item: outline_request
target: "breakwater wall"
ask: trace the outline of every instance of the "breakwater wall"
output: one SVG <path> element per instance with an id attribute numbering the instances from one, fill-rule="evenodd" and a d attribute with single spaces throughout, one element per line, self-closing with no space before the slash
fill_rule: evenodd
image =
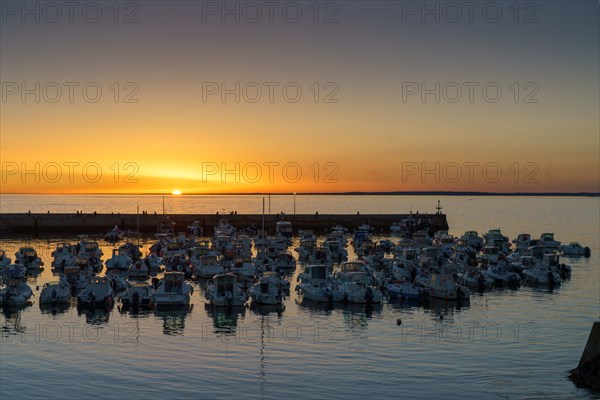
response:
<path id="1" fill-rule="evenodd" d="M 155 233 L 160 222 L 165 221 L 166 216 L 159 214 L 120 214 L 116 213 L 108 214 L 37 214 L 22 213 L 18 214 L 0 214 L 0 232 L 3 236 L 12 235 L 24 235 L 36 237 L 40 235 L 73 234 L 88 234 L 92 235 L 103 234 L 116 225 L 121 229 L 137 230 L 139 224 L 139 231 L 144 234 L 151 234 Z M 389 228 L 393 223 L 409 217 L 409 214 L 316 214 L 308 214 L 286 215 L 284 219 L 292 223 L 294 231 L 301 229 L 310 229 L 318 233 L 328 232 L 334 225 L 341 225 L 352 230 L 363 224 L 369 224 L 378 232 L 389 233 Z M 173 214 L 168 216 L 169 220 L 175 223 L 175 232 L 183 232 L 196 220 L 204 229 L 204 234 L 211 234 L 221 218 L 227 219 L 235 228 L 242 229 L 252 226 L 262 228 L 263 214 Z M 446 214 L 413 214 L 412 217 L 430 225 L 430 233 L 448 229 Z M 281 219 L 279 215 L 264 215 L 265 228 L 273 232 L 277 221 Z"/>

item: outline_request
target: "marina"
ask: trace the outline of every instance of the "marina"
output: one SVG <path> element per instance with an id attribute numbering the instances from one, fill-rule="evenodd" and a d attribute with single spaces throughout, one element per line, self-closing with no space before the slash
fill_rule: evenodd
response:
<path id="1" fill-rule="evenodd" d="M 350 395 L 339 382 L 354 380 L 357 370 L 372 369 L 374 375 L 364 378 L 381 386 L 383 397 L 389 397 L 400 382 L 407 393 L 415 393 L 435 375 L 438 389 L 453 388 L 452 380 L 439 379 L 440 370 L 430 365 L 435 361 L 447 366 L 443 375 L 480 378 L 467 384 L 473 398 L 530 395 L 585 398 L 588 394 L 567 379 L 568 371 L 576 366 L 598 308 L 588 294 L 598 290 L 598 249 L 591 229 L 581 218 L 598 218 L 597 212 L 579 211 L 577 204 L 593 205 L 597 198 L 570 198 L 570 213 L 550 221 L 513 219 L 510 229 L 486 217 L 490 199 L 473 198 L 469 216 L 464 218 L 451 199 L 443 198 L 441 204 L 447 205 L 449 230 L 438 230 L 431 236 L 409 221 L 411 213 L 399 215 L 385 228 L 371 229 L 364 220 L 351 228 L 332 223 L 327 234 L 298 228 L 290 217 L 293 236 L 281 234 L 273 217 L 271 234 L 236 225 L 232 216 L 224 216 L 212 226 L 197 224 L 204 236 L 174 226 L 171 232 L 157 231 L 110 242 L 103 236 L 115 226 L 108 223 L 92 235 L 44 234 L 37 238 L 4 233 L 1 247 L 8 259 L 16 253 L 37 254 L 43 266 L 25 269 L 23 282 L 32 290 L 24 305 L 4 303 L 2 317 L 2 376 L 9 376 L 17 370 L 13 362 L 32 351 L 76 349 L 66 359 L 80 364 L 79 355 L 91 351 L 97 363 L 112 363 L 110 354 L 128 363 L 143 357 L 144 362 L 135 361 L 137 373 L 167 384 L 152 371 L 157 356 L 182 352 L 187 354 L 176 369 L 181 376 L 196 379 L 191 363 L 211 361 L 214 368 L 203 381 L 222 371 L 230 371 L 230 381 L 250 392 L 249 397 L 279 397 L 285 394 L 275 382 L 283 381 L 292 388 L 311 379 L 333 387 L 334 398 Z M 532 282 L 525 271 L 547 270 L 569 265 L 554 281 Z M 348 351 L 359 358 L 347 372 L 328 368 L 324 360 L 343 363 Z M 538 373 L 521 378 L 502 367 L 483 372 L 499 361 Z M 495 208 L 509 213 L 526 200 L 499 198 L 494 199 Z M 538 205 L 545 207 L 544 215 L 566 200 L 540 199 Z M 179 398 L 194 389 L 181 381 L 170 388 Z M 502 280 L 509 268 L 522 268 L 514 285 Z M 518 388 L 489 389 L 497 379 L 509 380 Z M 588 246 L 590 256 L 570 254 L 574 240 L 584 249 Z M 287 250 L 295 263 L 276 262 L 276 255 Z M 125 391 L 136 399 L 134 388 L 144 381 L 133 378 Z M 335 241 L 343 250 L 336 259 L 326 243 Z M 546 247 L 559 256 L 556 263 L 544 256 Z M 137 273 L 136 256 L 148 271 L 146 276 Z M 77 294 L 64 302 L 64 284 Z M 544 361 L 549 347 L 559 356 Z M 49 374 L 57 379 L 67 379 L 58 369 Z M 11 271 L 19 264 L 9 263 L 5 268 Z M 536 391 L 528 392 L 532 381 L 536 382 Z M 160 393 L 160 389 L 146 389 L 145 393 Z M 425 204 L 436 204 L 431 198 L 424 197 Z M 495 223 L 485 231 L 481 225 Z M 186 226 L 191 215 L 180 221 Z M 235 352 L 235 361 L 225 354 Z M 326 379 L 318 374 L 335 374 Z"/>

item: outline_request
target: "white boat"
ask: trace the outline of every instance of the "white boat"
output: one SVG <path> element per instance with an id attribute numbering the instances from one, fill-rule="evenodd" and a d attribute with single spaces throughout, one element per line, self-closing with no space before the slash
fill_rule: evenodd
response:
<path id="1" fill-rule="evenodd" d="M 25 282 L 13 279 L 10 279 L 5 283 L 0 286 L 0 304 L 7 307 L 14 306 L 21 306 L 29 303 L 29 300 L 33 294 L 33 292 L 29 286 Z"/>
<path id="2" fill-rule="evenodd" d="M 522 252 L 531 246 L 531 235 L 527 233 L 520 233 L 522 234 L 518 234 L 517 238 L 511 241 L 515 244 L 517 253 L 518 252 Z"/>
<path id="3" fill-rule="evenodd" d="M 560 250 L 564 256 L 580 256 L 591 257 L 591 251 L 589 247 L 583 247 L 580 243 L 576 242 L 572 242 L 567 245 L 560 245 Z"/>
<path id="4" fill-rule="evenodd" d="M 103 255 L 103 253 L 99 246 L 97 242 L 88 240 L 87 236 L 83 235 L 80 235 L 79 238 L 80 241 L 77 246 L 78 251 L 78 255 L 97 258 L 100 259 Z"/>
<path id="5" fill-rule="evenodd" d="M 207 282 L 207 287 L 205 295 L 210 304 L 210 305 L 218 307 L 229 306 L 243 306 L 247 300 L 247 297 L 240 284 L 236 275 L 231 273 L 215 275 L 211 280 Z"/>
<path id="6" fill-rule="evenodd" d="M 299 260 L 304 261 L 308 259 L 316 249 L 316 239 L 302 239 L 300 242 L 300 246 L 295 249 L 299 256 Z"/>
<path id="7" fill-rule="evenodd" d="M 27 271 L 26 267 L 20 264 L 9 264 L 0 268 L 0 276 L 6 279 L 23 279 L 26 275 Z"/>
<path id="8" fill-rule="evenodd" d="M 494 280 L 489 276 L 482 271 L 478 269 L 474 268 L 469 268 L 463 273 L 458 275 L 458 283 L 471 289 L 483 291 L 483 290 L 491 288 L 494 284 Z"/>
<path id="9" fill-rule="evenodd" d="M 225 219 L 220 219 L 218 225 L 214 227 L 214 236 L 230 236 L 234 234 L 236 230 L 236 228 L 229 224 L 227 220 Z"/>
<path id="10" fill-rule="evenodd" d="M 108 278 L 104 277 L 93 277 L 88 279 L 87 283 L 83 289 L 78 295 L 78 305 L 82 306 L 93 307 L 97 305 L 101 305 L 105 307 L 111 307 L 114 301 L 114 293 Z"/>
<path id="11" fill-rule="evenodd" d="M 50 254 L 54 257 L 51 265 L 53 268 L 57 268 L 64 269 L 65 267 L 74 266 L 75 264 L 76 253 L 75 248 L 73 245 L 67 243 L 57 244 L 55 250 Z"/>
<path id="12" fill-rule="evenodd" d="M 552 233 L 546 232 L 541 234 L 540 238 L 538 241 L 538 245 L 544 246 L 547 249 L 553 250 L 557 250 L 560 248 L 561 242 L 554 239 L 554 234 Z"/>
<path id="13" fill-rule="evenodd" d="M 228 263 L 230 264 L 223 268 L 226 270 L 224 271 L 248 277 L 253 277 L 262 271 L 261 264 L 257 264 L 253 263 L 251 259 L 246 259 L 238 258 Z"/>
<path id="14" fill-rule="evenodd" d="M 560 262 L 560 257 L 558 254 L 552 253 L 553 254 L 545 253 L 541 263 L 541 267 L 557 273 L 559 274 L 562 279 L 571 278 L 571 268 L 570 266 Z"/>
<path id="15" fill-rule="evenodd" d="M 113 289 L 116 294 L 125 290 L 130 286 L 123 274 L 126 274 L 126 272 L 118 272 L 115 270 L 108 270 L 104 276 L 109 280 L 109 283 Z"/>
<path id="16" fill-rule="evenodd" d="M 280 234 L 285 237 L 289 238 L 293 236 L 293 231 L 291 222 L 287 221 L 277 221 L 275 229 L 276 233 Z"/>
<path id="17" fill-rule="evenodd" d="M 122 231 L 119 229 L 117 225 L 115 225 L 113 229 L 112 229 L 104 236 L 104 240 L 110 243 L 115 243 L 123 239 L 124 235 Z"/>
<path id="18" fill-rule="evenodd" d="M 111 258 L 105 262 L 107 270 L 117 269 L 123 271 L 128 271 L 133 263 L 132 259 L 128 250 L 119 248 L 120 249 L 113 249 Z"/>
<path id="19" fill-rule="evenodd" d="M 338 240 L 327 240 L 323 243 L 322 247 L 329 249 L 332 259 L 333 260 L 338 263 L 343 261 L 347 259 L 348 255 L 347 250 L 343 246 Z"/>
<path id="20" fill-rule="evenodd" d="M 164 263 L 163 258 L 154 253 L 150 253 L 145 259 L 144 257 L 144 262 L 148 268 L 152 271 L 158 271 L 162 270 Z"/>
<path id="21" fill-rule="evenodd" d="M 202 236 L 203 234 L 203 228 L 200 224 L 200 221 L 193 221 L 191 226 L 187 226 L 187 232 L 189 235 L 196 236 Z"/>
<path id="22" fill-rule="evenodd" d="M 79 266 L 73 266 L 69 267 L 65 267 L 62 273 L 62 275 L 69 286 L 74 293 L 79 293 L 84 288 L 87 281 L 93 274 L 92 269 L 86 269 L 82 270 Z"/>
<path id="23" fill-rule="evenodd" d="M 386 287 L 386 289 L 389 294 L 391 298 L 396 298 L 406 300 L 411 300 L 416 301 L 420 300 L 421 289 L 412 283 L 404 281 L 394 281 L 396 282 L 389 283 Z"/>
<path id="24" fill-rule="evenodd" d="M 220 264 L 216 255 L 202 255 L 198 256 L 198 254 L 203 254 L 203 250 L 194 249 L 191 260 L 192 264 L 195 266 L 196 274 L 197 278 L 209 278 L 224 272 L 223 268 Z"/>
<path id="25" fill-rule="evenodd" d="M 45 264 L 43 262 L 38 256 L 37 253 L 33 247 L 26 246 L 20 248 L 15 254 L 16 263 L 24 266 L 28 269 L 38 269 Z"/>
<path id="26" fill-rule="evenodd" d="M 336 302 L 343 301 L 345 297 L 345 293 L 343 287 L 331 276 L 331 267 L 326 265 L 308 265 L 303 272 L 298 275 L 298 283 L 295 289 L 298 295 L 300 301 L 307 300 L 315 302 Z"/>
<path id="27" fill-rule="evenodd" d="M 260 304 L 265 304 L 270 305 L 281 304 L 284 299 L 284 295 L 283 290 L 279 288 L 274 284 L 267 279 L 262 279 L 250 288 L 249 292 L 249 296 L 253 303 Z"/>
<path id="28" fill-rule="evenodd" d="M 159 283 L 153 297 L 155 306 L 158 308 L 179 307 L 185 307 L 189 305 L 190 299 L 193 289 L 190 285 L 185 282 L 185 275 L 181 272 L 165 272 L 163 279 Z"/>
<path id="29" fill-rule="evenodd" d="M 309 255 L 308 260 L 308 264 L 328 265 L 332 265 L 333 261 L 331 252 L 328 248 L 320 246 L 316 248 L 314 252 Z"/>
<path id="30" fill-rule="evenodd" d="M 130 266 L 128 273 L 128 277 L 131 279 L 142 280 L 148 278 L 150 271 L 144 261 L 140 260 L 138 260 Z"/>
<path id="31" fill-rule="evenodd" d="M 175 241 L 167 242 L 166 249 L 162 255 L 162 257 L 167 267 L 167 268 L 176 269 L 179 265 L 183 265 L 186 263 L 188 254 L 186 249 L 179 243 Z"/>
<path id="32" fill-rule="evenodd" d="M 480 236 L 479 236 L 477 231 L 466 231 L 459 239 L 465 242 L 470 246 L 478 250 L 478 249 L 482 247 L 484 243 L 484 239 Z"/>
<path id="33" fill-rule="evenodd" d="M 500 251 L 498 247 L 491 245 L 486 245 L 483 249 L 482 253 L 479 256 L 479 261 L 487 265 L 494 265 L 498 264 Z"/>
<path id="34" fill-rule="evenodd" d="M 11 258 L 7 256 L 5 251 L 4 250 L 0 250 L 0 270 L 5 267 L 11 264 L 12 262 Z"/>
<path id="35" fill-rule="evenodd" d="M 123 292 L 119 297 L 121 302 L 124 307 L 147 307 L 152 305 L 155 290 L 153 286 L 143 283 L 137 283 L 132 285 Z"/>
<path id="36" fill-rule="evenodd" d="M 538 265 L 538 266 L 524 271 L 524 279 L 527 283 L 531 285 L 552 286 L 556 286 L 561 284 L 562 280 L 559 273 Z"/>
<path id="37" fill-rule="evenodd" d="M 268 281 L 277 287 L 285 292 L 289 292 L 290 288 L 290 284 L 288 280 L 283 275 L 276 271 L 266 271 L 268 272 L 263 272 L 261 276 L 259 277 L 259 281 Z"/>
<path id="38" fill-rule="evenodd" d="M 273 268 L 277 271 L 293 271 L 296 267 L 296 261 L 292 254 L 287 251 L 281 252 L 275 257 Z"/>
<path id="39" fill-rule="evenodd" d="M 64 278 L 57 282 L 51 282 L 45 283 L 42 289 L 39 299 L 40 304 L 62 304 L 69 303 L 71 299 L 71 288 L 65 278 Z"/>
<path id="40" fill-rule="evenodd" d="M 380 303 L 383 299 L 383 295 L 380 290 L 373 286 L 374 280 L 372 276 L 368 273 L 366 271 L 365 265 L 359 262 L 346 262 L 341 264 L 341 271 L 338 276 L 344 290 L 345 296 L 345 300 L 351 303 Z"/>
<path id="41" fill-rule="evenodd" d="M 438 298 L 449 300 L 464 300 L 470 298 L 470 291 L 467 287 L 459 285 L 455 282 L 452 274 L 442 274 L 432 273 L 429 277 L 429 281 L 423 285 L 427 292 L 429 297 Z"/>
<path id="42" fill-rule="evenodd" d="M 509 271 L 505 268 L 501 266 L 494 265 L 490 265 L 486 271 L 481 272 L 491 278 L 496 286 L 517 286 L 521 283 L 521 278 L 519 274 Z"/>

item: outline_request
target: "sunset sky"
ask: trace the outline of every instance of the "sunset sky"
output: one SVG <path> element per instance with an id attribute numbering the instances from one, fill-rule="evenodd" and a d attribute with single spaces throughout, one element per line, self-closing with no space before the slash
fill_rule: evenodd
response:
<path id="1" fill-rule="evenodd" d="M 95 10 L 75 8 L 72 23 L 65 8 L 59 21 L 55 9 L 42 9 L 41 2 L 30 2 L 31 8 L 39 7 L 39 21 L 19 8 L 25 3 L 2 1 L 0 40 L 2 193 L 156 193 L 180 190 L 184 193 L 249 192 L 313 192 L 435 190 L 514 192 L 600 192 L 599 49 L 598 1 L 521 2 L 515 10 L 513 2 L 497 2 L 502 16 L 492 23 L 495 10 L 476 8 L 469 22 L 469 9 L 459 9 L 463 16 L 453 23 L 457 10 L 443 8 L 443 3 L 371 1 L 333 2 L 279 2 L 270 19 L 267 7 L 260 1 L 262 17 L 253 23 L 257 11 L 239 3 L 175 1 L 122 2 L 118 14 L 105 2 L 97 22 L 92 22 Z M 422 13 L 425 6 L 440 7 L 439 23 L 435 15 Z M 239 9 L 239 16 L 221 13 L 226 6 Z M 232 91 L 222 98 L 222 83 Z M 422 100 L 422 84 L 431 91 Z M 298 6 L 303 15 L 293 24 Z M 98 87 L 103 93 L 94 103 Z M 497 87 L 503 92 L 495 102 Z M 298 87 L 303 95 L 295 101 Z"/>

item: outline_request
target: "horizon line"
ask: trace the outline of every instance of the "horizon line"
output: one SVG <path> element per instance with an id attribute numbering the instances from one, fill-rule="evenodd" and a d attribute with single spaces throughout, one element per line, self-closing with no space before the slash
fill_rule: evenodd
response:
<path id="1" fill-rule="evenodd" d="M 20 192 L 0 193 L 0 196 L 5 195 L 61 195 L 74 196 L 97 195 L 128 196 L 140 195 L 147 196 L 159 196 L 163 195 L 174 196 L 214 196 L 221 195 L 225 196 L 268 195 L 370 195 L 436 195 L 459 196 L 563 196 L 586 197 L 600 197 L 600 192 L 495 192 L 473 191 L 349 191 L 345 192 L 216 192 L 202 193 L 194 192 L 177 194 L 160 192 L 124 193 L 97 192 L 87 193 L 67 193 L 25 192 L 27 193 Z"/>

